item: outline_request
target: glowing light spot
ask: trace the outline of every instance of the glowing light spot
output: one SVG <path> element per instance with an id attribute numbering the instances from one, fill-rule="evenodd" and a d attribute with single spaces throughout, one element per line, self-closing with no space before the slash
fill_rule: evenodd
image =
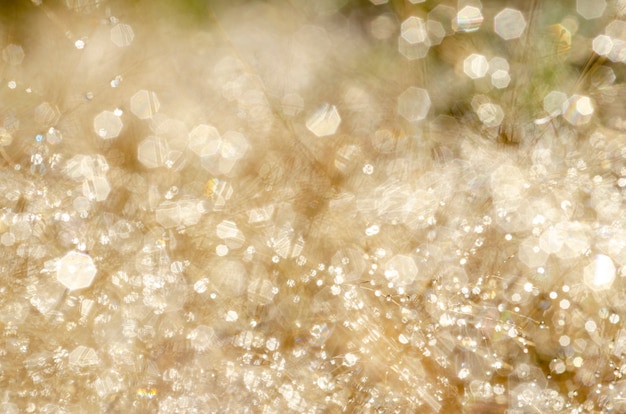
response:
<path id="1" fill-rule="evenodd" d="M 146 399 L 151 399 L 155 398 L 157 394 L 157 390 L 154 388 L 138 388 L 136 392 L 136 393 L 139 398 Z"/>
<path id="2" fill-rule="evenodd" d="M 521 11 L 510 8 L 505 8 L 494 17 L 494 29 L 497 34 L 505 40 L 509 40 L 519 38 L 526 28 L 526 22 Z"/>
<path id="3" fill-rule="evenodd" d="M 306 122 L 306 128 L 318 137 L 322 137 L 335 134 L 341 122 L 341 118 L 335 105 L 323 104 L 316 112 L 310 116 Z"/>
<path id="4" fill-rule="evenodd" d="M 424 119 L 427 115 L 430 109 L 431 101 L 427 91 L 423 89 L 414 87 L 410 87 L 402 93 L 398 98 L 398 113 L 403 117 L 410 122 L 416 122 Z"/>
<path id="5" fill-rule="evenodd" d="M 576 0 L 576 12 L 587 20 L 591 19 L 595 19 L 601 17 L 606 9 L 607 5 L 606 0 Z"/>
<path id="6" fill-rule="evenodd" d="M 592 291 L 601 291 L 610 289 L 616 277 L 616 268 L 611 258 L 602 254 L 598 254 L 591 263 L 584 268 L 583 275 L 584 282 Z"/>
<path id="7" fill-rule="evenodd" d="M 583 125 L 589 123 L 594 112 L 594 108 L 591 100 L 588 96 L 575 95 L 563 102 L 562 110 L 563 118 L 571 124 L 575 126 Z"/>
<path id="8" fill-rule="evenodd" d="M 487 73 L 489 68 L 489 64 L 485 56 L 478 54 L 472 54 L 466 58 L 463 63 L 463 67 L 464 73 L 472 79 L 478 79 L 484 77 Z"/>
<path id="9" fill-rule="evenodd" d="M 473 32 L 478 30 L 483 22 L 484 18 L 480 9 L 476 7 L 472 6 L 465 6 L 458 12 L 452 24 L 452 26 L 455 31 L 468 32 Z"/>

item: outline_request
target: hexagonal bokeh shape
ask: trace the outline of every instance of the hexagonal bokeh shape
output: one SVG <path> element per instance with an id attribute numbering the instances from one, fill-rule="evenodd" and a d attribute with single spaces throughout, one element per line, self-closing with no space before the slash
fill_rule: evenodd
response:
<path id="1" fill-rule="evenodd" d="M 212 327 L 204 325 L 200 325 L 192 330 L 189 334 L 187 338 L 190 340 L 191 346 L 195 351 L 199 352 L 203 352 L 209 349 L 213 348 L 218 344 L 218 340 Z"/>
<path id="2" fill-rule="evenodd" d="M 592 44 L 592 48 L 595 53 L 601 56 L 608 56 L 613 48 L 614 45 L 611 37 L 606 35 L 598 35 L 593 39 Z"/>
<path id="3" fill-rule="evenodd" d="M 491 76 L 491 82 L 493 86 L 499 89 L 507 88 L 510 83 L 511 79 L 509 72 L 504 70 L 500 69 L 494 72 Z"/>
<path id="4" fill-rule="evenodd" d="M 398 98 L 398 113 L 410 122 L 414 122 L 422 120 L 427 116 L 431 105 L 431 101 L 428 92 L 423 89 L 415 87 L 410 87 L 402 93 Z"/>
<path id="5" fill-rule="evenodd" d="M 223 136 L 222 140 L 222 144 L 220 150 L 221 155 L 224 159 L 228 159 L 237 160 L 241 159 L 249 149 L 249 144 L 247 138 L 242 134 L 238 132 L 234 131 L 227 131 Z"/>
<path id="6" fill-rule="evenodd" d="M 481 11 L 478 7 L 468 5 L 459 10 L 453 22 L 452 27 L 455 31 L 469 32 L 473 32 L 478 30 L 483 22 L 484 18 Z"/>
<path id="7" fill-rule="evenodd" d="M 550 114 L 550 116 L 557 116 L 561 114 L 564 103 L 567 101 L 567 96 L 565 93 L 558 91 L 550 91 L 544 98 L 543 102 L 543 106 L 544 110 Z"/>
<path id="8" fill-rule="evenodd" d="M 100 362 L 100 360 L 95 349 L 84 346 L 81 345 L 75 348 L 68 356 L 68 361 L 70 366 L 83 368 L 86 367 L 98 365 Z"/>
<path id="9" fill-rule="evenodd" d="M 425 26 L 424 20 L 414 16 L 411 16 L 401 23 L 401 37 L 405 39 L 408 43 L 413 44 L 425 42 L 428 38 L 426 24 Z"/>
<path id="10" fill-rule="evenodd" d="M 590 97 L 578 95 L 574 95 L 563 103 L 562 110 L 563 118 L 573 125 L 578 126 L 589 123 L 594 112 L 593 104 Z"/>
<path id="11" fill-rule="evenodd" d="M 562 247 L 567 237 L 567 232 L 560 226 L 552 226 L 543 231 L 539 239 L 539 245 L 541 249 L 545 252 L 549 254 L 553 254 L 558 252 Z"/>
<path id="12" fill-rule="evenodd" d="M 428 38 L 430 41 L 431 46 L 435 46 L 441 44 L 441 43 L 446 35 L 446 31 L 442 23 L 438 21 L 434 20 L 428 20 L 426 24 L 428 34 Z"/>
<path id="13" fill-rule="evenodd" d="M 608 24 L 605 29 L 605 34 L 610 37 L 614 40 L 619 40 L 626 41 L 626 21 L 618 20 L 614 20 Z"/>
<path id="14" fill-rule="evenodd" d="M 417 278 L 418 270 L 415 261 L 411 256 L 400 254 L 393 257 L 386 263 L 384 273 L 385 277 L 391 282 L 399 286 L 407 285 L 413 282 Z"/>
<path id="15" fill-rule="evenodd" d="M 118 137 L 124 124 L 119 117 L 114 112 L 105 110 L 97 115 L 94 119 L 93 126 L 94 124 L 94 130 L 98 136 L 104 139 L 110 139 Z"/>
<path id="16" fill-rule="evenodd" d="M 50 127 L 47 132 L 46 135 L 46 141 L 51 144 L 54 145 L 59 144 L 63 139 L 63 135 L 60 130 L 57 129 L 53 127 Z"/>
<path id="17" fill-rule="evenodd" d="M 611 288 L 616 276 L 616 268 L 611 258 L 603 254 L 599 254 L 594 257 L 592 262 L 583 269 L 583 278 L 585 285 L 594 291 L 599 291 L 606 290 Z"/>
<path id="18" fill-rule="evenodd" d="M 440 4 L 436 6 L 428 13 L 427 18 L 428 21 L 436 21 L 440 23 L 445 31 L 446 36 L 454 34 L 453 21 L 456 20 L 457 14 L 455 8 L 448 6 Z"/>
<path id="19" fill-rule="evenodd" d="M 324 104 L 313 114 L 306 120 L 306 127 L 314 134 L 319 137 L 329 136 L 335 134 L 341 122 L 341 118 L 335 105 Z"/>
<path id="20" fill-rule="evenodd" d="M 157 96 L 155 92 L 144 90 L 140 90 L 132 96 L 130 100 L 131 112 L 141 119 L 148 119 L 152 117 L 156 113 L 157 113 L 160 107 L 160 103 Z"/>
<path id="21" fill-rule="evenodd" d="M 626 41 L 619 39 L 613 39 L 613 44 L 610 52 L 607 57 L 613 62 L 617 62 L 626 63 Z"/>
<path id="22" fill-rule="evenodd" d="M 111 190 L 110 185 L 106 177 L 102 176 L 95 176 L 85 180 L 82 187 L 83 195 L 90 200 L 94 200 L 100 202 L 106 200 Z"/>
<path id="23" fill-rule="evenodd" d="M 477 111 L 477 114 L 481 122 L 486 126 L 491 128 L 499 126 L 502 122 L 504 118 L 504 113 L 500 105 L 492 103 L 485 103 L 480 105 Z"/>
<path id="24" fill-rule="evenodd" d="M 497 56 L 496 56 L 489 60 L 489 73 L 492 74 L 499 70 L 502 70 L 507 72 L 510 70 L 510 66 L 508 62 L 505 58 Z"/>
<path id="25" fill-rule="evenodd" d="M 116 46 L 120 47 L 124 47 L 129 46 L 132 42 L 134 38 L 134 32 L 131 26 L 126 24 L 119 23 L 111 28 L 110 35 L 111 40 Z"/>
<path id="26" fill-rule="evenodd" d="M 164 165 L 168 157 L 169 151 L 169 147 L 166 140 L 164 138 L 155 136 L 149 136 L 138 145 L 138 160 L 145 166 L 149 168 L 156 168 Z"/>
<path id="27" fill-rule="evenodd" d="M 576 0 L 576 7 L 577 13 L 586 19 L 595 19 L 601 17 L 606 9 L 607 5 L 606 0 Z"/>
<path id="28" fill-rule="evenodd" d="M 75 290 L 89 287 L 92 283 L 97 272 L 97 269 L 91 257 L 84 253 L 76 251 L 71 251 L 57 261 L 56 268 L 56 279 L 69 290 Z"/>
<path id="29" fill-rule="evenodd" d="M 518 38 L 521 36 L 525 29 L 527 24 L 522 13 L 518 10 L 510 8 L 505 8 L 494 17 L 494 30 L 503 40 L 510 40 Z"/>
<path id="30" fill-rule="evenodd" d="M 221 138 L 217 129 L 210 125 L 202 124 L 195 127 L 189 134 L 189 148 L 196 154 L 201 157 L 210 156 L 215 155 L 219 150 L 221 146 Z"/>
<path id="31" fill-rule="evenodd" d="M 484 77 L 487 73 L 489 69 L 489 64 L 485 56 L 478 54 L 473 53 L 465 59 L 463 63 L 463 67 L 464 73 L 468 76 L 473 79 L 478 79 Z"/>
<path id="32" fill-rule="evenodd" d="M 160 204 L 156 210 L 156 220 L 159 224 L 165 228 L 171 228 L 180 225 L 182 221 L 181 216 L 181 210 L 180 206 L 177 202 L 169 201 L 165 201 L 164 203 Z"/>

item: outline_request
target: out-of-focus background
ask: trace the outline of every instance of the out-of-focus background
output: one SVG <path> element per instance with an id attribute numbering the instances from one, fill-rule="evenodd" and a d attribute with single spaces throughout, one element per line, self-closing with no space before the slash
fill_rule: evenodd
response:
<path id="1" fill-rule="evenodd" d="M 225 1 L 22 0 L 0 3 L 0 413 L 61 413 L 128 412 L 185 413 L 230 412 L 497 413 L 626 412 L 623 278 L 626 274 L 624 67 L 626 60 L 626 5 L 622 0 L 530 1 L 343 0 Z"/>

